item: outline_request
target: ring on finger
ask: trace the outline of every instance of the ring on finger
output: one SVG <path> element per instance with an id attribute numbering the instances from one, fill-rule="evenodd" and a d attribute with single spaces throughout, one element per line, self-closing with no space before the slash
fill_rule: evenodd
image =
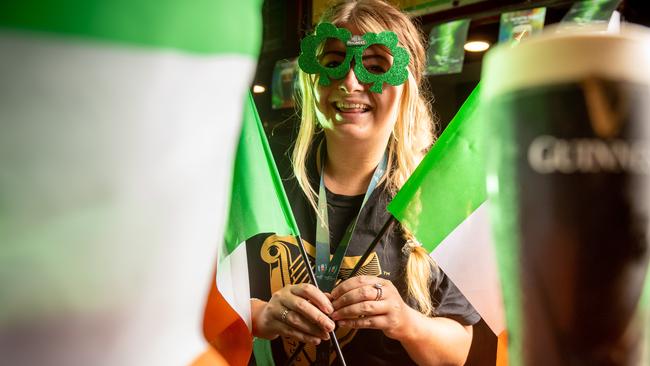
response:
<path id="1" fill-rule="evenodd" d="M 280 316 L 282 322 L 285 323 L 286 323 L 287 317 L 290 310 L 286 308 L 282 311 L 282 312 Z"/>
<path id="2" fill-rule="evenodd" d="M 384 286 L 380 283 L 376 283 L 372 286 L 377 290 L 377 294 L 374 300 L 375 301 L 380 301 L 382 298 L 383 293 L 383 289 L 381 288 Z"/>

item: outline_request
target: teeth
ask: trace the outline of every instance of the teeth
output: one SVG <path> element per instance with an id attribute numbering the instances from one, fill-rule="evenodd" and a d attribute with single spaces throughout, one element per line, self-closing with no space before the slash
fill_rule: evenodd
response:
<path id="1" fill-rule="evenodd" d="M 368 110 L 369 106 L 364 104 L 350 103 L 336 102 L 336 107 L 340 109 L 346 109 L 348 110 L 353 109 Z"/>

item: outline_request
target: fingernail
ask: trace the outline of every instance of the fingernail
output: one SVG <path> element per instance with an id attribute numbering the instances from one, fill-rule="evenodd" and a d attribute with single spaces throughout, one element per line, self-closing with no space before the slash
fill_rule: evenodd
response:
<path id="1" fill-rule="evenodd" d="M 335 328 L 336 325 L 333 321 L 329 323 L 328 326 L 328 332 L 333 331 Z"/>
<path id="2" fill-rule="evenodd" d="M 330 314 L 334 311 L 333 307 L 329 305 L 327 307 L 327 313 Z"/>
<path id="3" fill-rule="evenodd" d="M 330 316 L 332 320 L 337 320 L 339 315 L 337 312 L 335 312 L 330 315 Z"/>

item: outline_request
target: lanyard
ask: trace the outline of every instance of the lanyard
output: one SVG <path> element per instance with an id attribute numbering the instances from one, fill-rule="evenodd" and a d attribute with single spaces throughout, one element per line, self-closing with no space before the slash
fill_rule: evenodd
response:
<path id="1" fill-rule="evenodd" d="M 382 159 L 375 170 L 366 192 L 361 206 L 358 213 L 348 226 L 330 262 L 330 238 L 328 217 L 327 202 L 324 181 L 324 173 L 325 157 L 322 153 L 321 164 L 320 185 L 319 189 L 317 222 L 316 233 L 316 277 L 319 287 L 323 291 L 328 292 L 332 290 L 340 270 L 340 266 L 354 231 L 359 216 L 365 204 L 381 178 L 384 174 L 387 168 L 387 155 L 385 152 Z"/>

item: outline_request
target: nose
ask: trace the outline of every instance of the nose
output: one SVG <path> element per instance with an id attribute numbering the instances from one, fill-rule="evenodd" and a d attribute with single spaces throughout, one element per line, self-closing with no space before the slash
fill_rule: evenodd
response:
<path id="1" fill-rule="evenodd" d="M 347 94 L 351 94 L 355 92 L 363 91 L 363 84 L 359 82 L 354 72 L 353 66 L 349 71 L 339 82 L 338 89 L 346 93 Z"/>

